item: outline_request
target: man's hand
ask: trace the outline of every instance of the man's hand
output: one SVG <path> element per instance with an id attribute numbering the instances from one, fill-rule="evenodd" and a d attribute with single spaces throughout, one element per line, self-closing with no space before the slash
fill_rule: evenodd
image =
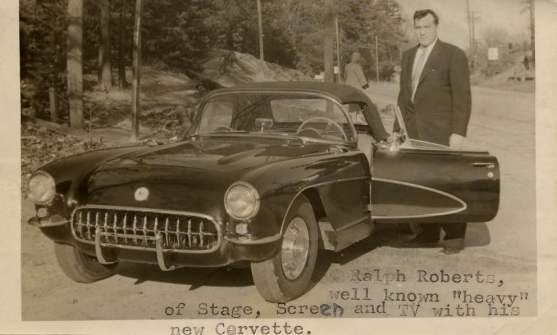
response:
<path id="1" fill-rule="evenodd" d="M 453 149 L 457 150 L 461 150 L 463 145 L 464 137 L 461 135 L 454 133 L 450 135 L 449 142 L 449 146 Z"/>

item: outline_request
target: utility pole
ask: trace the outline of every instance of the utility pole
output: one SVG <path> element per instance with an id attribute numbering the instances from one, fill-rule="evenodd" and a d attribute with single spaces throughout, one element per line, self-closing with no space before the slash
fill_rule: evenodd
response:
<path id="1" fill-rule="evenodd" d="M 325 31 L 324 42 L 324 82 L 334 82 L 334 43 L 335 25 L 333 4 L 333 0 L 326 0 L 326 13 L 324 22 L 325 26 L 324 33 Z"/>
<path id="2" fill-rule="evenodd" d="M 476 32 L 476 22 L 480 21 L 480 16 L 476 14 L 478 13 L 475 11 L 471 11 L 471 17 L 472 37 L 472 48 L 475 55 L 477 45 Z"/>
<path id="3" fill-rule="evenodd" d="M 467 23 L 469 38 L 469 51 L 472 52 L 473 46 L 473 41 L 472 24 L 472 20 L 470 4 L 470 0 L 466 0 L 467 14 Z"/>
<path id="4" fill-rule="evenodd" d="M 474 71 L 475 63 L 475 36 L 474 29 L 475 31 L 474 24 L 473 13 L 472 13 L 470 5 L 470 0 L 466 0 L 467 14 L 467 22 L 469 37 L 469 51 L 470 61 L 471 59 L 470 65 L 471 71 Z"/>
<path id="5" fill-rule="evenodd" d="M 336 45 L 337 67 L 338 71 L 337 78 L 337 82 L 341 83 L 342 70 L 341 66 L 342 62 L 341 61 L 340 40 L 340 34 L 339 27 L 338 16 L 335 15 L 335 19 L 336 39 Z"/>
<path id="6" fill-rule="evenodd" d="M 375 39 L 375 49 L 376 67 L 376 81 L 379 82 L 379 60 L 378 43 L 378 37 L 376 34 Z"/>
<path id="7" fill-rule="evenodd" d="M 258 21 L 259 33 L 259 48 L 260 60 L 264 60 L 264 56 L 263 37 L 263 30 L 262 17 L 261 4 L 261 0 L 257 0 Z"/>
<path id="8" fill-rule="evenodd" d="M 140 79 L 141 69 L 140 71 L 141 63 L 141 28 L 142 6 L 142 0 L 136 0 L 134 29 L 133 50 L 133 71 L 132 94 L 132 113 L 131 117 L 132 129 L 132 135 L 131 140 L 134 142 L 138 140 L 139 136 L 139 120 L 138 115 L 141 109 L 140 102 Z"/>
<path id="9" fill-rule="evenodd" d="M 467 12 L 467 16 L 469 36 L 469 49 L 471 64 L 471 70 L 474 71 L 475 64 L 476 60 L 476 39 L 475 30 L 476 22 L 481 18 L 477 14 L 477 12 L 473 11 L 470 6 L 470 0 L 466 0 Z"/>

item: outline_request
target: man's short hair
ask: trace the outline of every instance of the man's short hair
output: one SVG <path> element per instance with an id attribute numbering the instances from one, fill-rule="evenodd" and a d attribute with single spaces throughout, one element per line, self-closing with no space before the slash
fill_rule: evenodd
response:
<path id="1" fill-rule="evenodd" d="M 413 16 L 414 21 L 415 23 L 415 21 L 423 18 L 430 14 L 432 15 L 434 19 L 434 22 L 437 26 L 439 23 L 439 18 L 438 16 L 433 10 L 429 9 L 424 9 L 422 10 L 417 10 L 414 14 L 414 18 Z"/>

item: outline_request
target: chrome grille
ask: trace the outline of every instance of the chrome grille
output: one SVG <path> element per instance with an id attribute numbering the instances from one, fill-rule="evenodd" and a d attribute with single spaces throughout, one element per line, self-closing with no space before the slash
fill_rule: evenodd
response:
<path id="1" fill-rule="evenodd" d="M 220 226 L 210 217 L 202 214 L 176 211 L 167 211 L 155 209 L 132 208 L 109 206 L 94 206 L 90 205 L 77 208 L 73 213 L 71 220 L 72 233 L 77 240 L 88 243 L 94 244 L 97 232 L 100 232 L 100 245 L 136 249 L 151 249 L 155 252 L 157 236 L 160 238 L 163 251 L 190 252 L 210 252 L 215 250 L 220 246 L 221 238 Z"/>

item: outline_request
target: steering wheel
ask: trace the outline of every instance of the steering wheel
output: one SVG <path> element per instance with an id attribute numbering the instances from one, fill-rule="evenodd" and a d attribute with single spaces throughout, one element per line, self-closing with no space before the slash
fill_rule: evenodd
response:
<path id="1" fill-rule="evenodd" d="M 307 129 L 304 127 L 312 122 L 321 122 L 325 121 L 327 124 L 325 128 L 320 132 L 320 135 L 324 134 L 322 133 L 327 133 L 331 127 L 332 126 L 338 130 L 342 136 L 342 138 L 346 141 L 347 141 L 347 137 L 345 132 L 341 125 L 337 122 L 329 118 L 325 117 L 311 117 L 306 120 L 302 122 L 296 131 L 297 134 L 301 133 L 304 129 Z M 312 127 L 307 127 L 309 128 L 316 131 L 316 129 Z"/>

